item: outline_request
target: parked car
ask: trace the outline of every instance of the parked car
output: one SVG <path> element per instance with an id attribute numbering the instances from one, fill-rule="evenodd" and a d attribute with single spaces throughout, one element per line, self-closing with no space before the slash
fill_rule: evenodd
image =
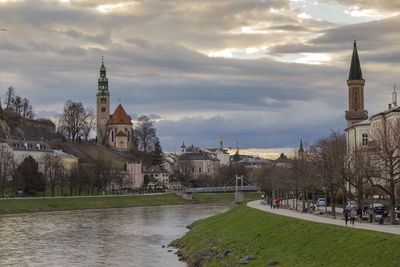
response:
<path id="1" fill-rule="evenodd" d="M 373 203 L 373 207 L 374 213 L 380 215 L 384 213 L 385 211 L 389 209 L 387 205 L 382 203 Z M 369 206 L 371 206 L 370 204 Z"/>
<path id="2" fill-rule="evenodd" d="M 357 204 L 355 201 L 350 201 L 347 203 L 347 207 L 352 208 L 357 208 L 358 205 Z"/>
<path id="3" fill-rule="evenodd" d="M 324 198 L 318 198 L 317 203 L 317 207 L 324 206 L 328 205 L 326 203 L 326 199 Z"/>

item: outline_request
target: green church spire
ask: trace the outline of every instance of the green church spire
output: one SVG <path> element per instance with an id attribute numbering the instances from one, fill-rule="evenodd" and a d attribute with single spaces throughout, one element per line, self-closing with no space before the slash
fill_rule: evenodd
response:
<path id="1" fill-rule="evenodd" d="M 108 86 L 108 80 L 106 74 L 106 69 L 104 65 L 104 59 L 102 55 L 102 63 L 100 69 L 100 76 L 98 80 L 98 88 L 97 95 L 109 95 Z"/>

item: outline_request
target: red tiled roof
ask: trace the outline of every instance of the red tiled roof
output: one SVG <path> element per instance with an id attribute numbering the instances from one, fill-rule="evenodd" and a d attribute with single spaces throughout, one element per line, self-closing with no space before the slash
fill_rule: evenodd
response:
<path id="1" fill-rule="evenodd" d="M 110 120 L 109 124 L 128 124 L 132 125 L 131 118 L 129 115 L 128 116 L 120 103 L 115 110 Z"/>

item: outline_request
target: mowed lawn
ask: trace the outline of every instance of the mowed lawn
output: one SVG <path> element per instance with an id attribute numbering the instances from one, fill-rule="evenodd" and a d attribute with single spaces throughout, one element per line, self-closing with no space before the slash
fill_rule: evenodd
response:
<path id="1" fill-rule="evenodd" d="M 44 199 L 40 198 L 36 199 L 10 199 L 0 200 L 0 214 L 18 213 L 25 212 L 55 211 L 60 210 L 95 209 L 143 206 L 170 205 L 193 204 L 220 203 L 234 203 L 234 194 L 230 193 L 224 194 L 193 194 L 193 201 L 187 201 L 179 197 L 172 193 L 167 194 L 141 195 L 128 196 L 102 197 L 60 198 L 48 198 Z M 253 200 L 259 197 L 261 195 L 255 193 L 245 194 L 247 201 Z"/>
<path id="2" fill-rule="evenodd" d="M 190 267 L 202 262 L 207 266 L 236 266 L 239 260 L 249 256 L 255 257 L 246 266 L 266 266 L 272 260 L 279 262 L 277 266 L 400 266 L 400 236 L 389 234 L 311 222 L 268 213 L 250 208 L 243 204 L 224 213 L 192 223 L 192 228 L 184 237 L 173 242 L 173 245 L 181 248 L 180 253 L 189 263 Z M 228 250 L 232 251 L 233 255 L 224 258 L 217 257 Z"/>

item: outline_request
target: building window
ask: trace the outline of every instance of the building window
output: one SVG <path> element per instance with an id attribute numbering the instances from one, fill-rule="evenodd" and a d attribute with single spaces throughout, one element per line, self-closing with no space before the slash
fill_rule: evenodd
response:
<path id="1" fill-rule="evenodd" d="M 192 173 L 194 173 L 194 167 L 192 167 Z"/>
<path id="2" fill-rule="evenodd" d="M 356 90 L 354 93 L 354 104 L 358 104 L 358 93 Z"/>
<path id="3" fill-rule="evenodd" d="M 101 98 L 100 101 L 102 103 L 106 103 L 106 98 Z M 103 86 L 100 87 L 105 88 Z"/>
<path id="4" fill-rule="evenodd" d="M 127 139 L 129 143 L 131 140 L 130 131 L 127 131 Z"/>
<path id="5" fill-rule="evenodd" d="M 199 173 L 201 173 L 202 169 L 201 171 L 201 167 L 199 167 Z"/>
<path id="6" fill-rule="evenodd" d="M 362 134 L 362 145 L 366 146 L 367 144 L 368 146 L 368 134 Z"/>
<path id="7" fill-rule="evenodd" d="M 114 132 L 112 129 L 111 134 L 111 142 L 114 142 Z"/>
<path id="8" fill-rule="evenodd" d="M 106 112 L 106 108 L 104 107 L 102 107 L 101 110 L 101 112 Z"/>

